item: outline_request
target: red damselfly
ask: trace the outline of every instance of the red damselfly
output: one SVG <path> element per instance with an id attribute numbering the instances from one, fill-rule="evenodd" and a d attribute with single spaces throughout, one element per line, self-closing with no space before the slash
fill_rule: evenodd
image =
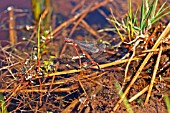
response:
<path id="1" fill-rule="evenodd" d="M 103 43 L 97 44 L 97 42 L 89 41 L 83 41 L 77 40 L 66 38 L 65 41 L 66 43 L 70 43 L 74 45 L 74 46 L 78 46 L 77 45 L 86 51 L 96 54 L 95 53 L 103 52 L 101 51 L 105 50 L 106 46 L 107 45 Z"/>
<path id="2" fill-rule="evenodd" d="M 98 66 L 98 64 L 92 59 L 88 53 L 89 52 L 93 54 L 98 54 L 99 52 L 99 54 L 103 52 L 105 50 L 106 46 L 106 44 L 102 43 L 98 44 L 97 42 L 89 41 L 81 41 L 67 38 L 63 41 L 65 41 L 65 43 L 72 44 L 74 48 L 75 49 L 77 54 L 79 58 L 79 62 L 81 67 L 82 65 L 79 52 L 78 51 L 77 46 L 79 46 L 79 48 L 84 52 L 82 53 L 86 53 L 85 54 L 89 60 L 91 60 L 92 63 Z"/>

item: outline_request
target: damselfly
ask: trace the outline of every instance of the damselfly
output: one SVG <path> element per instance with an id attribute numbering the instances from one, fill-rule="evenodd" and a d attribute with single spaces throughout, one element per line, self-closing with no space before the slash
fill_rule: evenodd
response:
<path id="1" fill-rule="evenodd" d="M 101 53 L 105 50 L 106 46 L 107 45 L 103 43 L 97 44 L 97 42 L 87 41 L 83 41 L 75 40 L 67 38 L 64 40 L 66 43 L 72 44 L 76 51 L 77 54 L 79 58 L 80 67 L 81 66 L 81 62 L 80 55 L 76 46 L 79 46 L 81 50 L 85 53 L 88 59 L 91 60 L 92 63 L 96 65 L 98 65 L 90 56 L 87 52 L 89 52 L 93 54 Z"/>
<path id="2" fill-rule="evenodd" d="M 96 54 L 96 53 L 101 52 L 104 50 L 105 50 L 106 46 L 107 45 L 103 43 L 97 44 L 97 42 L 89 41 L 81 41 L 67 38 L 65 40 L 66 43 L 70 43 L 74 45 L 72 46 L 78 46 L 85 50 L 86 51 Z"/>

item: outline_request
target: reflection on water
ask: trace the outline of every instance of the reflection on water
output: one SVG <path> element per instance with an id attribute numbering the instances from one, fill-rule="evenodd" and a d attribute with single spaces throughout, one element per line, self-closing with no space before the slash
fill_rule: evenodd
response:
<path id="1" fill-rule="evenodd" d="M 12 6 L 16 8 L 23 9 L 31 9 L 31 0 L 0 0 L 0 12 L 1 12 L 7 9 L 7 7 Z"/>
<path id="2" fill-rule="evenodd" d="M 23 27 L 25 27 L 25 25 L 32 24 L 32 22 L 31 24 L 32 19 L 30 15 L 31 15 L 31 1 L 29 0 L 1 0 L 0 3 L 0 40 L 9 40 L 9 12 L 7 10 L 9 6 L 10 6 L 14 7 L 14 11 L 15 21 L 16 22 L 15 25 L 15 30 L 17 30 L 17 36 L 21 36 L 25 35 L 25 33 L 20 31 L 22 30 L 23 32 Z"/>
<path id="3" fill-rule="evenodd" d="M 9 35 L 8 33 L 9 27 L 8 23 L 9 19 L 7 11 L 7 7 L 12 6 L 16 9 L 15 14 L 16 22 L 15 29 L 19 31 L 17 31 L 17 36 L 21 37 L 24 35 L 28 35 L 26 34 L 28 33 L 24 32 L 26 25 L 31 25 L 33 22 L 31 8 L 31 0 L 0 0 L 0 37 L 1 35 L 0 40 L 4 40 L 8 39 Z M 92 28 L 96 30 L 99 29 L 105 28 L 108 23 L 105 18 L 110 14 L 110 8 L 113 9 L 113 14 L 118 18 L 122 18 L 126 16 L 127 8 L 127 1 L 129 0 L 113 0 L 113 1 L 107 4 L 106 3 L 106 7 L 102 7 L 99 9 L 89 13 L 86 17 L 85 19 L 88 24 L 92 26 Z M 64 21 L 68 19 L 77 13 L 85 9 L 84 7 L 87 7 L 90 3 L 94 2 L 96 3 L 102 0 L 86 0 L 86 3 L 83 3 L 82 0 L 73 0 L 75 1 L 69 0 L 51 0 L 52 4 L 53 11 L 53 15 L 55 15 L 55 26 L 52 27 L 54 28 L 60 24 Z M 141 3 L 141 0 L 132 0 L 132 8 L 134 12 L 140 5 Z M 170 4 L 170 0 L 159 0 L 159 6 L 164 3 L 163 2 L 167 1 L 167 5 L 169 5 Z M 75 8 L 79 5 L 85 6 L 83 7 Z M 168 21 L 169 16 L 165 20 L 164 18 L 164 22 Z M 102 15 L 103 13 L 103 12 L 107 15 Z"/>

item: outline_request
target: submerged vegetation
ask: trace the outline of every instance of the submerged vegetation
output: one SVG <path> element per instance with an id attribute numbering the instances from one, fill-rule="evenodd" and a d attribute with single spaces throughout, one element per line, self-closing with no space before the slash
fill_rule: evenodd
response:
<path id="1" fill-rule="evenodd" d="M 134 12 L 131 0 L 128 0 L 128 11 L 124 17 L 118 18 L 111 6 L 114 6 L 114 1 L 110 0 L 88 2 L 84 0 L 73 7 L 69 16 L 70 18 L 59 25 L 52 18 L 61 18 L 58 14 L 52 17 L 52 5 L 49 0 L 44 0 L 43 3 L 33 3 L 34 8 L 34 25 L 27 25 L 26 34 L 21 41 L 16 39 L 15 20 L 9 21 L 9 36 L 10 41 L 1 41 L 0 44 L 0 66 L 0 98 L 1 112 L 52 112 L 50 113 L 61 112 L 65 113 L 74 112 L 124 112 L 126 111 L 130 113 L 137 112 L 144 112 L 154 110 L 152 106 L 161 107 L 156 108 L 158 112 L 163 109 L 169 112 L 170 104 L 168 97 L 170 95 L 169 91 L 170 57 L 170 24 L 162 20 L 169 17 L 170 12 L 166 2 L 158 7 L 159 0 L 142 0 L 141 7 Z M 88 23 L 88 17 L 96 18 L 88 16 L 96 10 L 100 13 L 100 18 L 104 17 L 111 24 L 107 24 L 103 29 L 100 22 L 96 29 L 96 25 Z M 10 18 L 16 18 L 15 10 L 10 11 Z M 40 5 L 46 4 L 43 10 L 40 9 Z M 101 7 L 105 7 L 109 13 L 104 11 Z"/>

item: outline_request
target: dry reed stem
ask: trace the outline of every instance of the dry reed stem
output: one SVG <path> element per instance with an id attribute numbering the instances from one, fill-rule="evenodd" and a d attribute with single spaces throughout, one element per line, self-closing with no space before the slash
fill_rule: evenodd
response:
<path id="1" fill-rule="evenodd" d="M 80 106 L 79 104 L 78 109 L 79 113 L 82 113 L 83 108 L 85 108 L 85 106 L 88 106 L 89 101 L 86 100 L 90 97 L 92 100 L 93 96 L 95 98 L 96 95 L 101 91 L 103 86 L 102 85 L 98 85 L 97 87 L 96 85 L 96 90 L 92 91 L 93 92 L 88 92 L 88 94 L 87 96 L 84 92 L 82 95 L 86 96 L 79 99 L 80 103 Z M 87 110 L 88 112 L 88 109 Z"/>
<path id="2" fill-rule="evenodd" d="M 16 44 L 17 41 L 16 37 L 17 39 L 16 35 L 15 26 L 15 20 L 14 13 L 13 9 L 14 11 L 13 7 L 8 7 L 9 15 L 9 28 L 10 30 L 9 31 L 10 41 L 12 45 Z"/>
<path id="3" fill-rule="evenodd" d="M 17 88 L 14 92 L 13 91 L 13 89 L 0 89 L 0 93 L 8 92 L 13 92 L 12 94 L 11 96 L 10 94 L 10 98 L 5 101 L 7 101 L 15 95 L 17 91 L 23 93 L 28 92 L 26 93 L 31 93 L 35 92 L 40 93 L 46 93 L 50 90 L 46 89 L 41 89 L 43 90 L 37 89 L 23 89 L 17 90 L 21 87 Z M 51 93 L 52 92 L 69 92 L 73 90 L 75 90 L 80 87 L 77 85 L 73 85 L 71 86 L 66 88 L 62 88 L 52 89 Z"/>
<path id="4" fill-rule="evenodd" d="M 99 66 L 101 69 L 112 66 L 124 63 L 129 61 L 129 59 L 119 59 L 121 60 L 116 60 L 116 61 L 104 64 L 99 65 Z M 132 61 L 136 60 L 140 60 L 141 59 L 136 57 L 132 59 Z M 98 67 L 97 66 L 93 66 L 90 68 L 94 69 L 98 69 Z"/>
<path id="5" fill-rule="evenodd" d="M 42 86 L 56 85 L 60 85 L 66 83 L 70 81 L 74 81 L 72 80 L 76 81 L 75 78 L 75 76 L 68 78 L 61 79 L 63 80 L 58 80 L 52 83 L 50 82 L 51 83 L 46 83 L 42 84 Z M 83 78 L 89 79 L 92 80 L 90 79 L 95 79 L 100 77 L 107 73 L 108 72 L 104 72 L 100 74 L 98 73 L 100 72 L 95 72 L 89 75 L 83 76 Z M 34 85 L 36 86 L 32 86 L 31 88 L 39 87 L 40 85 Z M 85 80 L 80 80 L 83 81 Z M 99 74 L 99 75 L 98 76 L 98 74 Z M 34 79 L 33 78 L 33 80 L 34 80 Z M 95 81 L 94 80 L 94 82 L 95 82 Z M 49 90 L 49 92 L 50 92 L 50 91 Z"/>
<path id="6" fill-rule="evenodd" d="M 87 101 L 88 97 L 86 96 L 87 97 L 83 97 L 81 101 L 79 107 L 78 105 L 78 110 L 79 112 L 77 113 L 82 113 L 83 107 L 84 109 L 87 104 Z"/>
<path id="7" fill-rule="evenodd" d="M 21 62 L 17 62 L 15 63 L 14 63 L 8 66 L 2 66 L 4 67 L 0 68 L 0 71 L 8 69 L 14 67 L 18 65 L 19 65 L 23 64 Z"/>
<path id="8" fill-rule="evenodd" d="M 150 50 L 146 50 L 142 51 L 142 53 L 155 52 L 159 52 L 160 49 L 148 49 Z M 166 46 L 168 47 L 164 47 L 163 46 L 162 51 L 166 51 L 170 49 L 170 46 Z"/>
<path id="9" fill-rule="evenodd" d="M 101 38 L 99 34 L 91 27 L 90 26 L 85 20 L 82 20 L 81 23 L 85 26 L 83 26 L 87 31 L 93 35 L 98 39 L 100 39 Z"/>
<path id="10" fill-rule="evenodd" d="M 96 2 L 94 6 L 92 7 L 90 11 L 93 11 L 101 7 L 102 6 L 106 5 L 108 2 L 112 2 L 114 0 L 105 0 L 99 3 Z"/>
<path id="11" fill-rule="evenodd" d="M 80 101 L 78 99 L 74 99 L 76 100 L 72 101 L 70 105 L 61 112 L 62 113 L 71 113 L 72 111 L 78 103 Z"/>
<path id="12" fill-rule="evenodd" d="M 84 70 L 79 69 L 77 70 L 68 70 L 60 72 L 55 72 L 44 76 L 45 77 L 56 76 L 66 74 L 77 73 L 82 71 Z M 112 66 L 124 63 L 129 61 L 129 59 L 122 59 L 124 60 L 119 60 L 105 64 L 103 64 L 99 65 L 99 66 L 101 69 Z M 93 66 L 90 68 L 94 69 L 98 69 L 98 66 Z M 140 60 L 140 58 L 134 58 L 131 60 Z M 34 78 L 41 78 L 42 76 L 37 76 Z"/>
<path id="13" fill-rule="evenodd" d="M 79 75 L 83 78 L 85 78 L 90 81 L 101 86 L 103 86 L 108 88 L 110 88 L 106 86 L 101 84 L 102 83 L 100 83 L 96 81 L 93 80 L 97 78 L 98 78 L 108 73 L 106 72 L 101 73 L 100 75 L 92 77 L 88 75 L 82 75 L 84 76 Z"/>
<path id="14" fill-rule="evenodd" d="M 58 80 L 54 82 L 47 83 L 43 83 L 42 86 L 49 86 L 58 85 L 66 83 L 75 79 L 76 78 L 71 77 L 73 78 L 65 78 L 61 80 Z M 49 93 L 51 91 L 52 87 L 50 87 L 49 89 Z M 32 86 L 35 87 L 39 87 L 41 85 L 35 85 L 37 86 Z M 50 90 L 50 88 L 51 88 L 51 89 Z"/>
<path id="15" fill-rule="evenodd" d="M 149 53 L 148 54 L 141 65 L 133 78 L 128 86 L 124 92 L 122 96 L 122 99 L 121 97 L 119 101 L 118 101 L 113 109 L 113 111 L 117 111 L 116 110 L 119 106 L 120 104 L 128 93 L 130 89 L 138 77 L 144 67 L 150 58 L 153 54 L 153 52 Z M 170 22 L 165 29 L 156 42 L 152 48 L 152 49 L 156 49 L 159 45 L 160 44 L 162 39 L 167 35 L 168 35 L 169 32 L 170 34 Z"/>
<path id="16" fill-rule="evenodd" d="M 80 82 L 80 77 L 83 76 L 83 72 L 80 72 L 80 75 L 78 75 L 77 79 L 79 83 L 80 87 L 81 87 L 85 94 L 85 96 L 88 96 L 86 91 L 81 81 Z"/>
<path id="17" fill-rule="evenodd" d="M 20 83 L 13 92 L 13 88 L 12 90 L 12 94 L 4 101 L 8 102 L 15 94 L 16 96 L 17 91 L 20 89 L 21 85 Z M 9 89 L 5 89 L 5 91 L 7 90 Z M 2 90 L 4 90 L 3 88 Z M 1 93 L 3 93 L 2 91 Z"/>
<path id="18" fill-rule="evenodd" d="M 128 81 L 128 76 L 127 75 L 129 67 L 130 64 L 132 60 L 135 56 L 136 48 L 142 40 L 143 39 L 138 39 L 135 43 L 132 49 L 133 52 L 126 66 L 125 71 L 124 84 L 123 82 L 122 88 L 122 90 L 126 82 L 127 79 Z"/>
<path id="19" fill-rule="evenodd" d="M 43 96 L 41 92 L 40 94 L 39 101 L 40 99 L 39 103 L 41 107 L 42 104 L 42 98 Z M 40 90 L 44 89 L 42 88 L 42 84 L 41 79 L 38 79 L 40 85 L 39 90 Z"/>
<path id="20" fill-rule="evenodd" d="M 154 37 L 156 32 L 157 32 L 160 25 L 158 25 L 154 30 L 152 34 L 151 33 L 151 37 L 150 35 L 146 41 L 145 46 L 146 50 L 148 45 L 148 44 L 153 37 Z"/>
<path id="21" fill-rule="evenodd" d="M 77 10 L 83 6 L 85 4 L 86 0 L 82 0 L 80 3 L 76 4 L 76 6 L 71 10 L 71 14 L 74 14 L 76 11 Z"/>
<path id="22" fill-rule="evenodd" d="M 150 83 L 148 92 L 144 105 L 148 104 L 148 103 L 151 93 L 154 82 L 154 81 L 156 77 L 157 72 L 159 65 L 160 60 L 162 53 L 162 46 L 160 46 L 160 50 L 157 58 L 156 65 L 155 63 L 153 74 L 151 79 L 151 83 Z"/>
<path id="23" fill-rule="evenodd" d="M 41 15 L 41 19 L 44 20 L 44 19 L 47 15 L 49 13 L 49 9 L 47 8 L 45 8 L 45 9 Z"/>
<path id="24" fill-rule="evenodd" d="M 74 26 L 73 27 L 70 32 L 69 37 L 71 37 L 74 32 L 76 28 L 80 23 L 86 16 L 89 12 L 91 7 L 91 4 L 90 6 L 86 8 L 83 12 L 83 13 L 76 22 Z"/>
<path id="25" fill-rule="evenodd" d="M 142 90 L 132 97 L 127 101 L 131 102 L 134 101 L 136 99 L 147 91 L 149 87 L 149 85 L 147 86 Z"/>
<path id="26" fill-rule="evenodd" d="M 62 30 L 60 29 L 64 29 L 63 28 L 68 26 L 76 20 L 79 16 L 80 15 L 77 15 L 72 18 L 66 21 L 61 24 L 48 35 L 47 35 L 46 39 L 51 39 L 47 37 L 55 36 L 53 35 L 60 31 Z M 40 46 L 44 46 L 44 44 L 46 44 L 50 42 L 52 40 L 47 40 L 46 43 L 45 43 Z"/>

